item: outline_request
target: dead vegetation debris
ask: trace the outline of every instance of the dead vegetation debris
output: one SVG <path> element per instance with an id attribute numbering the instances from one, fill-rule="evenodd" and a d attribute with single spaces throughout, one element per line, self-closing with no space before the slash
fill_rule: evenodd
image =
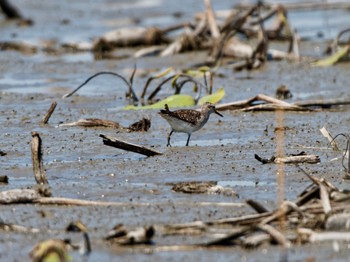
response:
<path id="1" fill-rule="evenodd" d="M 190 194 L 222 194 L 226 196 L 235 196 L 237 195 L 233 190 L 232 188 L 220 186 L 214 181 L 191 181 L 187 182 L 182 182 L 176 183 L 172 185 L 172 190 L 176 192 L 178 192 Z"/>

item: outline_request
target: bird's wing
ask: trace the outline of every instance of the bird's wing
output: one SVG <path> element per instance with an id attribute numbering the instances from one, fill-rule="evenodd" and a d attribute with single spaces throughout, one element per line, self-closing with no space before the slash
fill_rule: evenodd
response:
<path id="1" fill-rule="evenodd" d="M 200 117 L 201 117 L 201 113 L 195 110 L 178 110 L 174 111 L 165 113 L 170 116 L 189 123 L 195 125 Z"/>

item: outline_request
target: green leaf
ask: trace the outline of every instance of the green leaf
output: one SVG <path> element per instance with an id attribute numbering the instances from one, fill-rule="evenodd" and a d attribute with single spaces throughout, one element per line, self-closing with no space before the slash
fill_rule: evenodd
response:
<path id="1" fill-rule="evenodd" d="M 201 105 L 205 103 L 205 102 L 209 102 L 214 104 L 218 102 L 225 96 L 225 91 L 222 87 L 214 93 L 210 95 L 203 96 L 203 97 L 199 99 L 198 104 L 199 105 Z"/>
<path id="2" fill-rule="evenodd" d="M 342 48 L 337 52 L 333 55 L 327 58 L 319 60 L 313 63 L 310 64 L 313 66 L 319 67 L 324 66 L 322 67 L 330 66 L 335 64 L 340 60 L 346 56 L 350 51 L 350 45 L 348 45 Z"/>
<path id="3" fill-rule="evenodd" d="M 165 104 L 168 104 L 169 108 L 180 107 L 186 107 L 195 105 L 195 101 L 192 96 L 188 95 L 187 95 L 177 94 L 179 95 L 174 95 L 167 97 L 167 98 L 156 103 L 155 104 L 138 107 L 130 105 L 125 107 L 124 106 L 124 110 L 129 110 L 158 109 L 163 109 Z"/>

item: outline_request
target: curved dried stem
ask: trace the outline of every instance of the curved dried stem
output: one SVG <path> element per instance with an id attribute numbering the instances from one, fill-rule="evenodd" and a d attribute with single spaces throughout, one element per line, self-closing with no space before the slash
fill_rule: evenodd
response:
<path id="1" fill-rule="evenodd" d="M 334 47 L 337 47 L 339 43 L 339 41 L 342 35 L 348 32 L 350 32 L 350 28 L 347 28 L 347 29 L 340 31 L 337 36 L 335 40 L 334 41 Z"/>
<path id="2" fill-rule="evenodd" d="M 149 77 L 144 87 L 143 91 L 141 95 L 141 99 L 143 100 L 146 94 L 147 89 L 149 85 L 154 79 L 158 79 L 163 77 L 167 75 L 172 69 L 171 67 L 167 68 L 166 70 L 155 76 L 151 76 L 150 79 Z"/>
<path id="3" fill-rule="evenodd" d="M 131 86 L 133 85 L 133 81 L 136 71 L 137 67 L 135 63 L 134 68 L 134 69 L 129 79 L 129 82 Z"/>
<path id="4" fill-rule="evenodd" d="M 332 143 L 337 137 L 342 136 L 346 138 L 347 140 L 346 147 L 342 157 L 342 165 L 346 172 L 349 173 L 350 169 L 350 153 L 349 153 L 349 157 L 348 166 L 346 167 L 344 163 L 344 162 L 347 152 L 349 152 L 350 147 L 350 136 L 346 134 L 342 133 L 338 134 L 337 134 L 330 143 Z"/>
<path id="5" fill-rule="evenodd" d="M 186 74 L 175 74 L 177 75 L 173 75 L 167 78 L 158 85 L 148 98 L 148 100 L 152 100 L 161 89 L 162 86 L 172 79 L 176 78 L 174 77 L 181 78 L 186 78 L 183 82 L 182 80 L 180 87 L 177 83 L 176 87 L 175 94 L 179 94 L 183 85 L 188 82 L 192 82 L 200 89 L 199 94 L 201 93 L 201 89 L 204 88 L 208 93 L 208 90 L 206 86 L 196 80 L 192 77 Z"/>
<path id="6" fill-rule="evenodd" d="M 149 95 L 148 100 L 149 101 L 153 99 L 161 89 L 161 88 L 164 84 L 178 76 L 176 73 L 175 75 L 173 75 L 165 79 L 157 86 L 153 92 Z M 154 77 L 152 80 L 155 79 Z M 143 98 L 142 96 L 141 98 Z"/>
<path id="7" fill-rule="evenodd" d="M 182 88 L 186 83 L 191 82 L 193 83 L 192 79 L 186 79 L 184 80 L 179 83 L 177 83 L 175 89 L 176 89 L 174 94 L 180 94 Z M 194 83 L 196 86 L 197 88 L 197 83 Z"/>
<path id="8" fill-rule="evenodd" d="M 122 80 L 128 86 L 129 90 L 127 96 L 132 96 L 133 101 L 137 102 L 138 100 L 137 96 L 134 91 L 132 87 L 132 83 L 129 82 L 126 78 L 121 75 L 117 73 L 111 72 L 99 72 L 90 77 L 83 83 L 70 93 L 64 95 L 62 98 L 66 98 L 69 97 L 75 93 L 82 87 L 85 85 L 91 80 L 96 77 L 100 75 L 111 75 L 116 76 Z M 132 82 L 134 73 L 135 73 L 136 67 L 130 79 Z"/>

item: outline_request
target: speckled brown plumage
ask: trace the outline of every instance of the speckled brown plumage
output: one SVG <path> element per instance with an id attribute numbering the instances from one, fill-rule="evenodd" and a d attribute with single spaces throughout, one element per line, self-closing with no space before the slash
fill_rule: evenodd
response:
<path id="1" fill-rule="evenodd" d="M 170 125 L 172 129 L 168 136 L 168 141 L 167 146 L 171 146 L 170 143 L 170 138 L 173 132 L 180 132 L 187 133 L 188 135 L 186 146 L 188 146 L 190 138 L 192 133 L 200 129 L 205 125 L 208 120 L 211 113 L 216 113 L 222 117 L 222 115 L 215 110 L 215 106 L 210 103 L 206 103 L 202 105 L 200 112 L 196 110 L 190 109 L 182 109 L 174 111 L 170 111 L 168 106 L 169 105 L 165 104 L 165 109 L 160 111 L 159 113 Z"/>
<path id="2" fill-rule="evenodd" d="M 188 109 L 179 109 L 181 110 L 171 111 L 161 110 L 161 112 L 160 112 L 163 117 L 166 115 L 168 115 L 170 117 L 176 118 L 180 120 L 185 121 L 193 125 L 197 125 L 196 124 L 199 120 L 201 118 L 201 114 L 199 111 Z"/>

